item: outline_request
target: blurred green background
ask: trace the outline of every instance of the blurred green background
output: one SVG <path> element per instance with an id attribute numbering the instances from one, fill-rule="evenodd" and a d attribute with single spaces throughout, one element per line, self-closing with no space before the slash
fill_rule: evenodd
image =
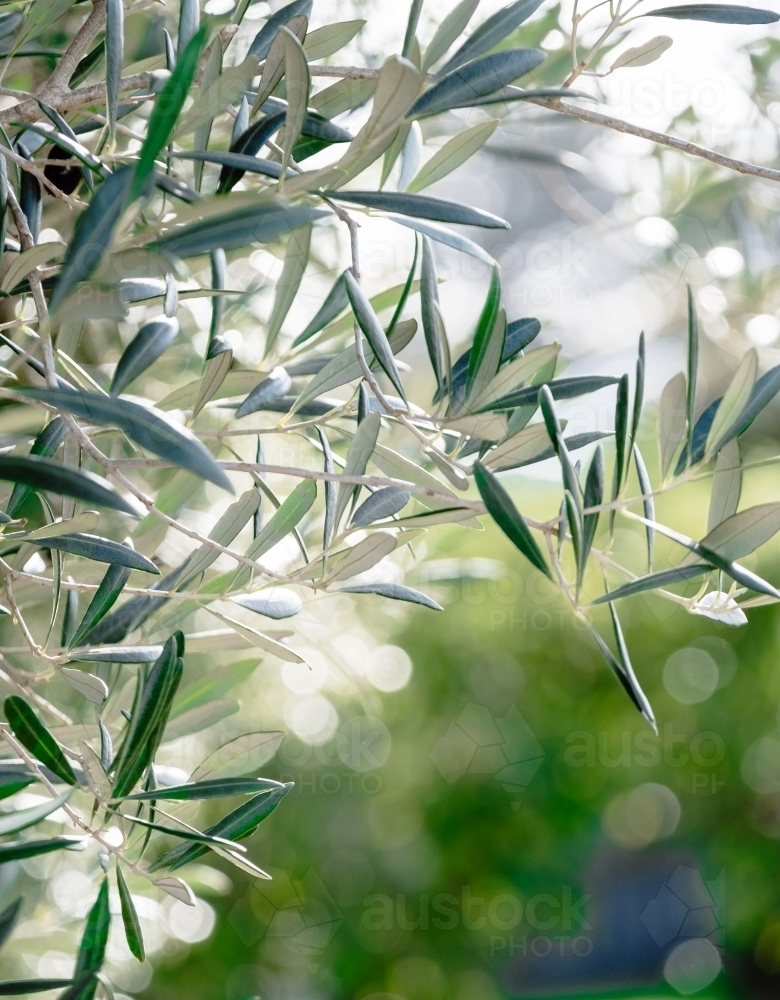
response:
<path id="1" fill-rule="evenodd" d="M 383 695 L 373 728 L 360 701 L 340 703 L 341 738 L 314 749 L 288 736 L 266 774 L 297 782 L 295 789 L 248 845 L 252 860 L 274 871 L 274 883 L 252 883 L 232 868 L 230 891 L 208 898 L 219 916 L 213 936 L 163 961 L 144 997 L 179 997 L 183 981 L 196 998 L 391 996 L 414 1000 L 490 1000 L 513 995 L 605 995 L 653 997 L 693 993 L 707 998 L 775 996 L 780 978 L 780 896 L 776 860 L 780 821 L 780 741 L 776 719 L 780 685 L 775 608 L 755 609 L 744 629 L 729 629 L 653 597 L 634 597 L 620 608 L 636 671 L 655 709 L 661 736 L 654 738 L 592 645 L 541 579 L 489 529 L 479 533 L 455 528 L 441 538 L 420 582 L 445 605 L 443 613 L 413 612 L 393 621 L 378 604 L 362 611 L 379 640 L 403 647 L 415 664 L 405 688 Z M 707 498 L 702 485 L 687 488 L 688 529 L 694 530 Z M 554 493 L 543 483 L 517 493 L 525 509 L 542 506 Z M 713 941 L 704 953 L 684 949 L 675 966 L 668 957 L 688 936 Z M 617 545 L 629 549 L 641 537 L 619 528 Z M 762 471 L 746 492 L 773 485 Z M 689 910 L 668 906 L 667 885 Z M 774 552 L 755 568 L 771 574 Z"/>

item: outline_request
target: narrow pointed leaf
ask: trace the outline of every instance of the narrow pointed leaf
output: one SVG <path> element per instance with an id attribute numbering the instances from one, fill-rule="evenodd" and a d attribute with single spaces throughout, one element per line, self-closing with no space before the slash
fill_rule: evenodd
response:
<path id="1" fill-rule="evenodd" d="M 495 266 L 495 261 L 486 250 L 473 241 L 450 229 L 432 222 L 394 214 L 387 217 L 397 223 L 429 237 L 435 241 L 451 248 L 467 254 L 491 266 Z"/>
<path id="2" fill-rule="evenodd" d="M 292 384 L 292 380 L 286 369 L 281 366 L 276 366 L 269 375 L 252 390 L 236 411 L 236 420 L 265 408 L 288 393 Z"/>
<path id="3" fill-rule="evenodd" d="M 688 305 L 688 341 L 687 364 L 687 391 L 686 408 L 688 432 L 687 443 L 689 457 L 693 453 L 694 421 L 696 401 L 696 394 L 698 371 L 699 340 L 698 319 L 692 290 L 688 285 L 687 289 Z"/>
<path id="4" fill-rule="evenodd" d="M 286 171 L 294 145 L 299 137 L 307 115 L 310 85 L 310 81 L 307 58 L 298 37 L 282 25 L 280 31 L 284 45 L 285 82 L 288 105 L 286 114 L 283 144 L 282 169 Z"/>
<path id="5" fill-rule="evenodd" d="M 593 606 L 618 600 L 651 590 L 662 588 L 711 572 L 711 568 L 708 564 L 696 563 L 655 572 L 627 583 L 603 595 L 592 602 Z"/>
<path id="6" fill-rule="evenodd" d="M 73 791 L 72 787 L 58 797 L 44 802 L 38 805 L 0 816 L 0 836 L 15 834 L 42 821 L 61 807 L 69 798 Z"/>
<path id="7" fill-rule="evenodd" d="M 665 478 L 681 441 L 685 435 L 686 419 L 686 381 L 683 373 L 678 373 L 665 386 L 661 395 L 658 422 L 658 432 L 661 466 L 661 474 Z"/>
<path id="8" fill-rule="evenodd" d="M 109 903 L 108 882 L 107 877 L 102 883 L 96 900 L 88 914 L 77 958 L 73 979 L 75 984 L 84 977 L 89 977 L 87 984 L 83 991 L 74 993 L 74 1000 L 93 1000 L 98 982 L 93 974 L 102 967 L 107 946 L 111 920 Z"/>
<path id="9" fill-rule="evenodd" d="M 335 524 L 336 498 L 336 484 L 333 480 L 324 482 L 325 500 L 325 511 L 323 525 L 323 549 L 328 549 L 332 541 Z M 324 463 L 324 472 L 329 475 L 333 475 L 335 470 L 332 451 L 327 437 L 323 429 L 317 425 L 316 429 L 323 453 Z"/>
<path id="10" fill-rule="evenodd" d="M 0 865 L 61 850 L 80 851 L 86 846 L 86 840 L 82 837 L 63 836 L 44 840 L 30 840 L 8 843 L 0 845 Z"/>
<path id="11" fill-rule="evenodd" d="M 633 408 L 628 450 L 629 457 L 633 451 L 640 423 L 644 398 L 644 390 L 646 362 L 645 336 L 643 331 L 639 339 Z"/>
<path id="12" fill-rule="evenodd" d="M 169 715 L 175 693 L 181 678 L 182 662 L 177 650 L 183 647 L 183 636 L 177 632 L 166 643 L 143 685 L 139 704 L 134 709 L 126 740 L 118 758 L 113 785 L 113 795 L 121 797 L 131 791 L 153 759 L 162 737 L 163 731 Z"/>
<path id="13" fill-rule="evenodd" d="M 678 19 L 705 21 L 728 24 L 763 24 L 772 23 L 780 20 L 780 15 L 772 11 L 764 9 L 732 4 L 704 3 L 700 4 L 689 4 L 659 9 L 647 12 L 643 16 L 657 16 Z"/>
<path id="14" fill-rule="evenodd" d="M 273 305 L 267 328 L 264 354 L 268 355 L 272 349 L 280 331 L 300 288 L 309 258 L 312 230 L 312 224 L 307 224 L 293 231 L 288 240 L 282 273 L 276 285 Z"/>
<path id="15" fill-rule="evenodd" d="M 163 801 L 202 801 L 216 798 L 259 793 L 284 789 L 284 784 L 271 779 L 251 777 L 222 777 L 192 782 L 180 785 L 162 787 L 155 790 L 139 792 L 125 797 L 124 801 L 158 800 Z"/>
<path id="16" fill-rule="evenodd" d="M 351 476 L 362 476 L 365 472 L 369 460 L 374 452 L 381 424 L 381 419 L 379 413 L 371 413 L 359 424 L 349 449 L 344 470 L 344 474 Z M 350 497 L 355 491 L 355 486 L 351 484 L 339 483 L 334 520 L 334 524 L 337 529 Z"/>
<path id="17" fill-rule="evenodd" d="M 340 201 L 417 218 L 446 223 L 505 229 L 511 228 L 506 221 L 485 211 L 455 202 L 448 201 L 438 198 L 406 192 L 377 191 L 379 192 L 346 190 L 326 192 L 328 196 Z"/>
<path id="18" fill-rule="evenodd" d="M 76 785 L 76 778 L 68 761 L 57 742 L 24 699 L 13 694 L 4 700 L 4 710 L 6 719 L 17 739 L 38 761 L 47 767 L 62 780 L 68 784 Z"/>
<path id="19" fill-rule="evenodd" d="M 23 897 L 19 897 L 0 913 L 0 948 L 5 943 L 10 936 L 15 925 L 23 902 Z"/>
<path id="20" fill-rule="evenodd" d="M 747 556 L 775 536 L 780 529 L 780 503 L 766 503 L 748 508 L 725 519 L 707 533 L 700 543 L 705 547 L 716 552 L 725 559 L 732 560 Z"/>
<path id="21" fill-rule="evenodd" d="M 442 345 L 442 334 L 438 308 L 438 281 L 432 247 L 429 237 L 422 235 L 422 256 L 420 280 L 421 312 L 422 325 L 428 354 L 436 381 L 439 398 L 446 388 L 446 373 L 444 369 L 444 353 Z"/>
<path id="22" fill-rule="evenodd" d="M 461 35 L 467 26 L 478 5 L 479 0 L 463 0 L 443 18 L 425 51 L 421 70 L 426 71 L 438 61 Z"/>
<path id="23" fill-rule="evenodd" d="M 386 332 L 389 338 L 391 337 L 400 320 L 410 294 L 415 286 L 415 277 L 420 246 L 420 241 L 415 234 L 415 247 L 411 266 L 405 282 L 399 299 Z"/>
<path id="24" fill-rule="evenodd" d="M 133 173 L 129 166 L 112 173 L 98 188 L 91 200 L 89 208 L 79 217 L 70 241 L 67 254 L 51 296 L 50 311 L 55 314 L 78 283 L 87 280 L 94 272 L 110 247 L 114 230 L 124 209 Z"/>
<path id="25" fill-rule="evenodd" d="M 339 592 L 359 594 L 376 594 L 382 597 L 421 605 L 434 610 L 444 610 L 441 606 L 431 598 L 417 590 L 398 584 L 377 582 L 350 586 L 340 588 Z"/>
<path id="26" fill-rule="evenodd" d="M 403 384 L 386 335 L 368 299 L 350 271 L 344 272 L 347 292 L 354 314 L 361 329 L 381 366 L 402 399 L 406 399 Z"/>
<path id="27" fill-rule="evenodd" d="M 120 901 L 121 913 L 127 942 L 129 950 L 139 962 L 143 962 L 145 958 L 145 950 L 140 921 L 131 895 L 122 872 L 121 866 L 117 865 L 116 873 L 117 885 Z"/>
<path id="28" fill-rule="evenodd" d="M 94 649 L 76 649 L 70 654 L 70 659 L 85 662 L 127 663 L 151 663 L 157 660 L 162 653 L 164 647 L 157 645 L 147 646 L 104 646 Z"/>
<path id="29" fill-rule="evenodd" d="M 288 207 L 280 204 L 261 203 L 252 209 L 243 208 L 231 210 L 229 199 L 224 199 L 225 213 L 188 224 L 174 229 L 159 239 L 156 246 L 161 254 L 176 257 L 187 258 L 208 253 L 218 246 L 226 250 L 241 248 L 252 242 L 267 242 L 283 234 L 323 216 L 330 215 L 329 211 L 302 205 Z"/>
<path id="30" fill-rule="evenodd" d="M 234 503 L 230 505 L 214 526 L 209 534 L 209 538 L 224 546 L 229 546 L 258 510 L 261 502 L 261 493 L 253 487 L 247 491 Z M 219 556 L 219 552 L 204 543 L 190 556 L 182 582 L 183 587 L 196 576 L 207 569 Z"/>
<path id="31" fill-rule="evenodd" d="M 27 994 L 49 991 L 72 985 L 73 980 L 69 979 L 51 979 L 13 980 L 0 982 L 0 996 L 7 996 Z"/>
<path id="32" fill-rule="evenodd" d="M 313 481 L 304 481 L 293 490 L 258 534 L 247 550 L 249 558 L 258 559 L 294 530 L 313 504 L 317 493 L 317 484 Z"/>
<path id="33" fill-rule="evenodd" d="M 638 480 L 640 489 L 643 495 L 643 505 L 644 517 L 651 522 L 655 520 L 655 505 L 652 488 L 648 473 L 638 445 L 634 444 L 634 457 Z M 646 530 L 648 565 L 648 571 L 652 571 L 654 546 L 654 530 L 648 523 Z"/>
<path id="34" fill-rule="evenodd" d="M 519 550 L 534 566 L 551 579 L 552 574 L 541 551 L 522 516 L 513 503 L 509 495 L 493 473 L 477 461 L 474 468 L 475 481 L 488 512 L 498 526 Z"/>
<path id="35" fill-rule="evenodd" d="M 474 126 L 448 140 L 419 170 L 407 187 L 407 192 L 416 193 L 446 176 L 480 150 L 494 132 L 499 123 L 499 119 L 493 119 Z M 474 0 L 464 0 L 472 4 Z"/>
<path id="36" fill-rule="evenodd" d="M 585 484 L 583 503 L 584 509 L 600 506 L 603 500 L 605 482 L 603 450 L 600 444 L 595 449 Z M 583 514 L 582 549 L 582 561 L 584 567 L 590 553 L 597 528 L 600 515 L 598 511 Z"/>
<path id="37" fill-rule="evenodd" d="M 269 17 L 250 45 L 249 54 L 259 61 L 263 60 L 267 55 L 271 45 L 279 31 L 280 27 L 285 24 L 292 18 L 298 16 L 309 16 L 312 10 L 313 0 L 293 0 L 293 2 L 279 9 Z"/>
<path id="38" fill-rule="evenodd" d="M 620 380 L 612 376 L 602 376 L 591 375 L 587 376 L 566 377 L 555 380 L 547 380 L 539 384 L 533 384 L 510 393 L 482 408 L 485 412 L 497 410 L 514 409 L 523 406 L 534 405 L 537 401 L 540 385 L 546 386 L 549 390 L 553 399 L 567 399 L 590 393 L 617 383 Z"/>
<path id="39" fill-rule="evenodd" d="M 352 527 L 363 527 L 374 522 L 391 516 L 400 511 L 409 501 L 411 495 L 407 491 L 393 487 L 388 487 L 378 490 L 374 493 L 358 507 L 353 516 L 350 523 Z"/>
<path id="40" fill-rule="evenodd" d="M 34 440 L 30 450 L 30 456 L 49 458 L 53 456 L 68 433 L 68 428 L 62 418 L 58 416 L 52 419 Z M 15 517 L 29 495 L 35 491 L 29 486 L 18 482 L 14 487 L 6 508 L 6 512 L 9 517 Z"/>
<path id="41" fill-rule="evenodd" d="M 347 307 L 349 303 L 343 274 L 340 274 L 325 299 L 321 307 L 303 331 L 293 342 L 292 347 L 296 347 L 308 340 L 338 317 Z"/>
<path id="42" fill-rule="evenodd" d="M 708 533 L 736 512 L 739 504 L 742 486 L 741 454 L 738 440 L 732 439 L 719 451 L 714 472 L 708 517 Z"/>
<path id="43" fill-rule="evenodd" d="M 206 830 L 207 835 L 216 836 L 233 841 L 243 840 L 254 832 L 259 825 L 273 810 L 292 786 L 291 783 L 260 793 L 230 813 L 213 826 Z M 175 847 L 149 866 L 150 873 L 164 867 L 168 867 L 173 871 L 203 855 L 207 850 L 206 846 L 181 844 Z"/>
<path id="44" fill-rule="evenodd" d="M 230 481 L 208 451 L 189 430 L 177 425 L 151 408 L 126 400 L 78 390 L 26 389 L 24 395 L 99 425 L 114 425 L 124 432 L 135 443 L 155 455 L 184 468 L 232 493 Z"/>
<path id="45" fill-rule="evenodd" d="M 46 538 L 44 547 L 63 551 L 95 561 L 107 563 L 158 575 L 160 572 L 156 565 L 140 553 L 125 545 L 93 535 L 80 533 L 72 533 Z"/>
<path id="46" fill-rule="evenodd" d="M 484 305 L 479 317 L 470 354 L 466 385 L 466 397 L 480 393 L 490 382 L 497 373 L 502 355 L 505 336 L 505 330 L 495 323 L 499 314 L 501 294 L 501 285 L 498 267 L 494 266 L 491 272 L 490 284 Z"/>
<path id="47" fill-rule="evenodd" d="M 110 390 L 113 395 L 120 395 L 128 385 L 156 362 L 173 342 L 179 330 L 178 321 L 174 318 L 162 317 L 144 324 L 125 349 L 117 365 L 112 381 Z"/>
<path id="48" fill-rule="evenodd" d="M 483 97 L 492 94 L 535 69 L 545 58 L 545 53 L 532 49 L 509 49 L 476 59 L 444 76 L 418 99 L 409 112 L 410 117 L 427 116 L 458 107 L 466 107 Z"/>
<path id="49" fill-rule="evenodd" d="M 133 176 L 129 199 L 133 202 L 141 193 L 149 177 L 153 174 L 157 157 L 166 145 L 180 115 L 193 80 L 208 33 L 208 25 L 204 24 L 190 39 L 183 51 L 179 53 L 175 66 L 164 88 L 157 96 L 147 129 L 146 135 Z"/>
<path id="50" fill-rule="evenodd" d="M 517 1 L 504 7 L 481 24 L 469 37 L 440 70 L 440 75 L 447 73 L 468 62 L 492 48 L 510 34 L 533 14 L 541 4 L 541 0 L 515 0 Z"/>
<path id="51" fill-rule="evenodd" d="M 649 522 L 655 530 L 685 547 L 715 568 L 725 572 L 741 585 L 780 600 L 780 592 L 770 584 L 742 566 L 726 558 L 713 549 L 657 522 Z M 646 519 L 635 515 L 631 515 L 647 524 Z"/>

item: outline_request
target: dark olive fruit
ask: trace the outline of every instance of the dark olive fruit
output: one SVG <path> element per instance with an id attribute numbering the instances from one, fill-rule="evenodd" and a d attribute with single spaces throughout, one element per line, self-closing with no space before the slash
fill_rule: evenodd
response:
<path id="1" fill-rule="evenodd" d="M 72 159 L 71 153 L 57 146 L 53 146 L 48 155 L 48 162 L 44 170 L 45 177 L 65 194 L 70 195 L 75 191 L 81 181 L 81 169 L 75 165 L 61 166 L 52 161 Z"/>

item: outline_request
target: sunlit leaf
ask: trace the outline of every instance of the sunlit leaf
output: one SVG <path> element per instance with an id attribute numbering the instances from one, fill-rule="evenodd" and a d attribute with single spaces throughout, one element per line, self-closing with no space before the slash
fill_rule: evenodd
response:
<path id="1" fill-rule="evenodd" d="M 273 589 L 239 596 L 232 598 L 233 603 L 257 613 L 276 620 L 285 619 L 297 615 L 303 609 L 303 603 L 296 593 L 290 590 L 282 588 Z"/>
<path id="2" fill-rule="evenodd" d="M 377 531 L 360 541 L 334 562 L 333 567 L 328 579 L 335 581 L 346 579 L 355 576 L 372 568 L 396 548 L 397 542 L 396 536 L 387 532 Z"/>
<path id="3" fill-rule="evenodd" d="M 417 192 L 446 176 L 480 150 L 499 124 L 499 119 L 493 119 L 474 126 L 448 140 L 420 169 L 407 186 L 407 192 Z M 473 0 L 464 0 L 464 2 L 473 3 Z"/>
<path id="4" fill-rule="evenodd" d="M 347 456 L 344 474 L 350 476 L 362 476 L 375 448 L 381 424 L 381 419 L 379 413 L 371 413 L 359 424 L 351 443 Z M 354 484 L 340 483 L 338 489 L 334 518 L 334 524 L 337 529 L 350 497 L 356 490 Z"/>
<path id="5" fill-rule="evenodd" d="M 61 666 L 60 671 L 67 682 L 77 691 L 94 704 L 100 705 L 105 701 L 109 693 L 108 688 L 104 681 L 98 677 L 80 670 Z"/>
<path id="6" fill-rule="evenodd" d="M 280 30 L 280 35 L 283 39 L 285 59 L 285 85 L 288 104 L 286 116 L 283 143 L 282 170 L 286 170 L 294 146 L 300 134 L 307 115 L 310 81 L 307 58 L 302 46 L 297 37 L 284 26 Z"/>
<path id="7" fill-rule="evenodd" d="M 366 20 L 359 19 L 329 24 L 307 33 L 303 48 L 310 63 L 334 54 L 347 45 L 362 28 L 366 24 Z"/>
<path id="8" fill-rule="evenodd" d="M 628 48 L 621 53 L 610 68 L 610 73 L 622 68 L 637 67 L 648 65 L 658 60 L 672 45 L 673 41 L 668 35 L 657 36 L 638 46 Z"/>
<path id="9" fill-rule="evenodd" d="M 733 439 L 719 450 L 713 477 L 708 518 L 708 533 L 723 521 L 735 514 L 739 503 L 742 486 L 741 454 L 738 441 Z"/>
<path id="10" fill-rule="evenodd" d="M 478 5 L 479 0 L 463 0 L 448 14 L 443 18 L 425 51 L 422 66 L 424 73 L 441 58 L 466 28 Z"/>
<path id="11" fill-rule="evenodd" d="M 268 323 L 264 353 L 267 355 L 271 350 L 300 288 L 308 261 L 312 231 L 312 225 L 308 224 L 293 231 L 288 240 L 282 273 L 276 284 L 273 307 Z"/>
<path id="12" fill-rule="evenodd" d="M 74 788 L 69 788 L 66 792 L 55 798 L 45 801 L 38 805 L 23 809 L 19 809 L 11 813 L 0 816 L 0 836 L 15 834 L 42 821 L 61 807 L 71 796 Z"/>
<path id="13" fill-rule="evenodd" d="M 666 477 L 671 466 L 672 461 L 685 434 L 686 420 L 686 378 L 681 372 L 671 378 L 662 391 L 659 410 L 658 431 L 662 476 Z"/>
<path id="14" fill-rule="evenodd" d="M 229 741 L 206 758 L 192 774 L 191 781 L 197 782 L 211 775 L 225 778 L 241 776 L 255 771 L 272 759 L 285 734 L 281 732 L 260 732 L 246 734 Z"/>

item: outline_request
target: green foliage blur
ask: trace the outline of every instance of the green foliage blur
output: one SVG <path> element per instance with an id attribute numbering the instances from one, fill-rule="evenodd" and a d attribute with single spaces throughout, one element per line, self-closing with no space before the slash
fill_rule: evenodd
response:
<path id="1" fill-rule="evenodd" d="M 556 902 L 534 912 L 552 920 L 566 891 L 576 903 L 586 892 L 587 868 L 599 857 L 610 866 L 659 854 L 692 858 L 706 879 L 725 884 L 725 973 L 697 995 L 708 998 L 772 995 L 780 968 L 780 890 L 775 873 L 780 817 L 777 718 L 780 678 L 776 657 L 778 617 L 775 607 L 752 610 L 749 629 L 729 629 L 650 596 L 633 598 L 621 608 L 637 674 L 655 709 L 661 737 L 655 739 L 593 646 L 540 575 L 508 553 L 494 527 L 482 533 L 451 529 L 430 568 L 431 591 L 446 607 L 439 617 L 416 611 L 394 624 L 376 607 L 365 613 L 370 627 L 407 651 L 415 666 L 406 688 L 382 696 L 380 716 L 392 743 L 382 764 L 366 772 L 343 765 L 335 742 L 313 750 L 288 737 L 267 774 L 297 783 L 287 802 L 249 845 L 251 858 L 276 867 L 274 890 L 230 871 L 230 893 L 209 899 L 220 914 L 213 937 L 163 963 L 144 997 L 178 998 L 183 980 L 197 1000 L 326 996 L 418 1000 L 491 1000 L 523 993 L 511 969 L 536 938 L 599 937 L 596 896 L 581 907 L 590 932 L 573 917 L 570 928 L 536 929 L 525 917 L 508 930 L 516 912 L 506 895 L 526 904 L 541 893 Z M 459 744 L 438 755 L 437 744 L 468 709 L 499 721 L 515 708 L 527 723 L 543 754 L 525 789 L 504 785 L 493 774 L 495 763 L 451 781 Z M 674 658 L 694 650 L 717 665 L 717 688 L 697 703 L 678 700 L 702 696 L 673 673 Z M 680 809 L 671 831 L 640 789 L 663 787 Z M 667 983 L 655 982 L 646 990 L 606 984 L 599 996 L 679 996 Z M 542 484 L 519 492 L 527 510 L 553 493 Z M 706 511 L 702 486 L 690 487 L 685 509 Z M 365 706 L 344 703 L 340 718 L 363 717 Z M 630 547 L 640 536 L 618 528 L 616 545 Z M 777 553 L 772 548 L 755 569 L 770 572 Z M 582 995 L 600 985 L 582 977 Z"/>

